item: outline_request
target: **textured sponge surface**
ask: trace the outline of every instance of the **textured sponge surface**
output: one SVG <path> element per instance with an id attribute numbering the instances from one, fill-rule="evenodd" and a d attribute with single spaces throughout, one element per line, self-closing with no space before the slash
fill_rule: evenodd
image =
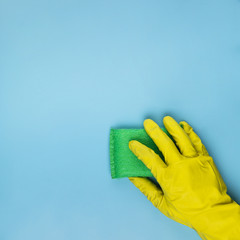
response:
<path id="1" fill-rule="evenodd" d="M 112 178 L 135 177 L 152 177 L 150 170 L 133 154 L 129 148 L 128 143 L 132 140 L 136 140 L 147 146 L 152 149 L 158 154 L 162 156 L 158 149 L 150 137 L 149 137 L 144 129 L 111 129 L 110 134 L 110 160 L 111 174 Z M 162 129 L 163 131 L 167 133 L 166 129 Z"/>

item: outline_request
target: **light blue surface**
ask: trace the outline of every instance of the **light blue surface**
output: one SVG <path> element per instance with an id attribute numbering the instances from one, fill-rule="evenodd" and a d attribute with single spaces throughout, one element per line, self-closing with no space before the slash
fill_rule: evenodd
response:
<path id="1" fill-rule="evenodd" d="M 194 231 L 169 219 L 156 210 L 127 179 L 112 180 L 110 176 L 109 157 L 109 127 L 142 127 L 143 119 L 150 117 L 160 124 L 163 116 L 169 114 L 179 120 L 188 120 L 200 135 L 212 155 L 229 188 L 229 192 L 239 201 L 240 197 L 240 160 L 239 156 L 240 112 L 240 2 L 236 0 L 171 1 L 56 1 L 22 1 L 0 0 L 0 7 L 0 212 L 0 240 L 74 240 L 78 239 L 97 240 L 143 240 L 150 239 L 187 240 L 200 239 Z"/>

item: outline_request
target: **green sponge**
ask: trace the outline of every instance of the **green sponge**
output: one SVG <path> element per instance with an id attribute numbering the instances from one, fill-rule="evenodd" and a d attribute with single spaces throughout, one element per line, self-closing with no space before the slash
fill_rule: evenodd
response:
<path id="1" fill-rule="evenodd" d="M 152 149 L 163 158 L 162 154 L 160 152 L 157 147 L 152 140 L 147 134 L 144 129 L 111 129 L 110 134 L 110 160 L 111 174 L 112 178 L 135 177 L 151 177 L 153 176 L 149 169 L 133 154 L 129 148 L 128 143 L 132 140 L 136 140 L 147 146 Z M 168 134 L 166 129 L 162 128 L 163 131 Z"/>

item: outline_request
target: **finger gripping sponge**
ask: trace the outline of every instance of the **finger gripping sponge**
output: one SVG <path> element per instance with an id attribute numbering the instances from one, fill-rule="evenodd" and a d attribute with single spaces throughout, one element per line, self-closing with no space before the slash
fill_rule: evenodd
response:
<path id="1" fill-rule="evenodd" d="M 150 137 L 149 137 L 144 129 L 110 129 L 110 162 L 111 174 L 112 178 L 136 177 L 151 177 L 153 176 L 149 169 L 131 152 L 128 145 L 130 140 L 136 140 L 147 146 L 152 149 L 158 154 L 162 157 L 162 155 Z M 167 133 L 166 129 L 162 129 L 163 131 Z"/>

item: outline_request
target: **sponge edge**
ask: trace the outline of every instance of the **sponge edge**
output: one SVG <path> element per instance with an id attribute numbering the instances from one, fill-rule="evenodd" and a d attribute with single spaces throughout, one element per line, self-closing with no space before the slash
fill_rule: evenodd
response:
<path id="1" fill-rule="evenodd" d="M 150 170 L 133 154 L 129 148 L 129 141 L 136 140 L 147 146 L 152 149 L 158 154 L 162 157 L 162 155 L 152 140 L 148 135 L 144 129 L 110 129 L 110 162 L 111 174 L 112 178 L 136 177 L 151 177 L 153 176 Z M 163 128 L 162 130 L 167 133 L 166 129 Z"/>

